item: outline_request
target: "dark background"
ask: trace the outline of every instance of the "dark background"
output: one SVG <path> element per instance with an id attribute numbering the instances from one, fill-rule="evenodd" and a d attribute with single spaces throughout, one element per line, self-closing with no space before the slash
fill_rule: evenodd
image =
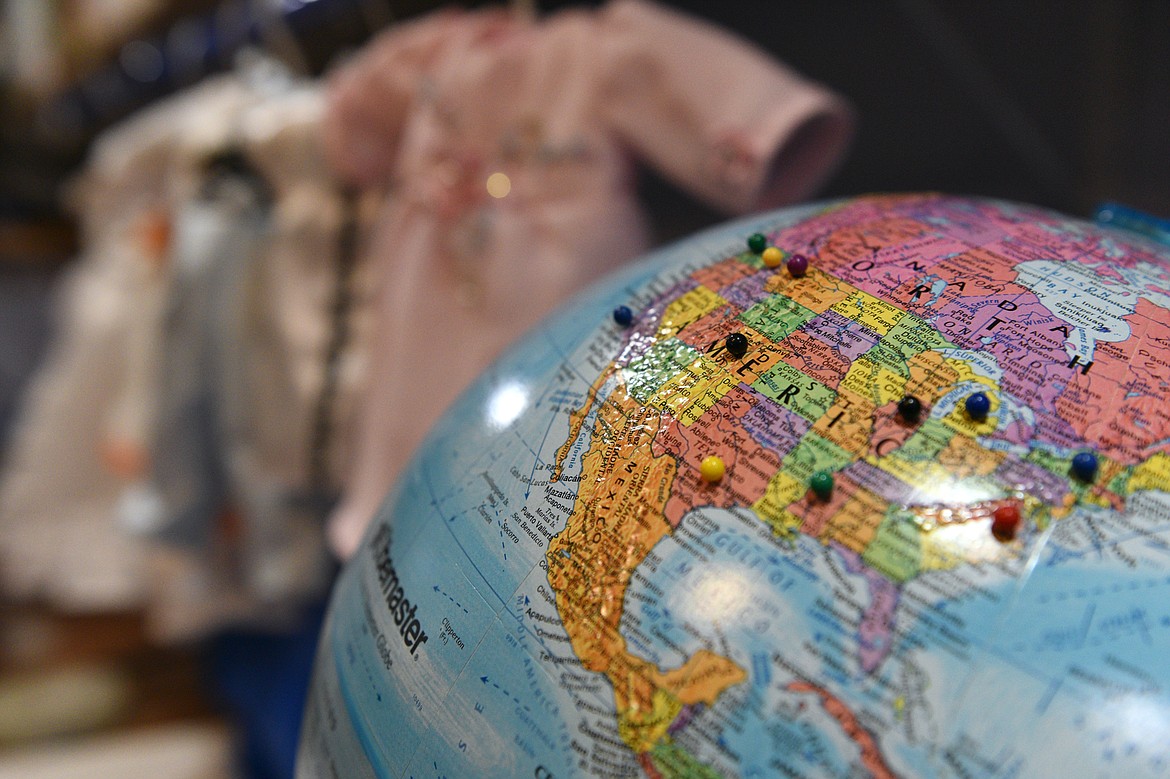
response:
<path id="1" fill-rule="evenodd" d="M 1163 0 L 980 0 L 803 1 L 733 0 L 666 0 L 669 5 L 717 23 L 745 37 L 812 78 L 823 82 L 852 99 L 861 120 L 854 148 L 825 195 L 923 189 L 1007 197 L 1086 215 L 1096 202 L 1110 197 L 1162 215 L 1170 214 L 1170 3 Z M 0 215 L 55 213 L 57 184 L 81 161 L 92 135 L 149 100 L 183 86 L 183 79 L 167 77 L 154 84 L 121 83 L 114 56 L 109 67 L 85 74 L 53 101 L 17 115 L 6 105 L 0 148 Z M 340 53 L 361 44 L 377 24 L 416 15 L 438 4 L 425 0 L 287 0 L 300 63 L 319 73 Z M 151 28 L 126 33 L 161 41 L 178 22 L 214 17 L 224 5 L 206 0 L 178 0 Z M 204 71 L 227 68 L 238 31 L 209 31 Z M 577 3 L 545 0 L 539 4 L 543 14 Z"/>

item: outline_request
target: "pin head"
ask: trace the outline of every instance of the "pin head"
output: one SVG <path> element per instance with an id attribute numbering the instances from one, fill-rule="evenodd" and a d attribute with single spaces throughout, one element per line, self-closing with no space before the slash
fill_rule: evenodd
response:
<path id="1" fill-rule="evenodd" d="M 991 531 L 996 539 L 1006 542 L 1015 538 L 1021 520 L 1019 506 L 1013 502 L 998 507 L 994 510 Z"/>
<path id="2" fill-rule="evenodd" d="M 970 417 L 979 421 L 986 419 L 991 407 L 990 399 L 985 392 L 976 392 L 966 398 L 965 403 L 965 408 Z"/>
<path id="3" fill-rule="evenodd" d="M 810 488 L 817 497 L 822 500 L 827 500 L 831 497 L 834 486 L 834 480 L 832 475 L 826 471 L 818 471 L 811 476 L 809 483 Z"/>
<path id="4" fill-rule="evenodd" d="M 905 421 L 909 423 L 916 423 L 920 418 L 923 408 L 921 401 L 915 396 L 911 395 L 907 395 L 898 402 L 897 409 L 898 415 Z"/>
<path id="5" fill-rule="evenodd" d="M 613 314 L 614 321 L 620 326 L 627 327 L 633 322 L 633 314 L 631 309 L 627 306 L 623 305 L 619 305 L 614 309 Z"/>
<path id="6" fill-rule="evenodd" d="M 748 237 L 747 242 L 748 247 L 751 252 L 758 254 L 762 253 L 765 249 L 767 245 L 767 237 L 760 233 L 754 233 Z"/>
<path id="7" fill-rule="evenodd" d="M 741 358 L 745 355 L 748 348 L 748 339 L 742 333 L 736 332 L 727 336 L 725 343 L 726 349 L 734 358 Z"/>
<path id="8" fill-rule="evenodd" d="M 761 255 L 762 260 L 765 266 L 772 268 L 777 267 L 783 262 L 783 254 L 780 249 L 774 246 L 770 246 L 763 251 Z"/>
<path id="9" fill-rule="evenodd" d="M 796 253 L 789 256 L 786 263 L 787 271 L 794 277 L 803 277 L 807 272 L 809 265 L 809 260 L 805 255 Z"/>
<path id="10" fill-rule="evenodd" d="M 703 459 L 700 465 L 700 473 L 702 477 L 706 482 L 711 483 L 717 482 L 721 480 L 725 473 L 725 465 L 723 461 L 720 457 L 712 455 Z"/>
<path id="11" fill-rule="evenodd" d="M 1099 464 L 1097 456 L 1091 452 L 1080 452 L 1073 457 L 1071 464 L 1071 470 L 1074 476 L 1081 481 L 1086 483 L 1091 482 L 1095 479 L 1099 468 Z"/>

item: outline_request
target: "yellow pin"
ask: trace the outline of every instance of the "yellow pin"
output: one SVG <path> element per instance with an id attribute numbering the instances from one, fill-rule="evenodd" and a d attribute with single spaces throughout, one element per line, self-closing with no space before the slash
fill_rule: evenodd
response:
<path id="1" fill-rule="evenodd" d="M 712 455 L 705 458 L 700 465 L 700 472 L 704 480 L 710 483 L 718 482 L 722 479 L 725 473 L 725 465 L 723 461 L 720 457 Z"/>

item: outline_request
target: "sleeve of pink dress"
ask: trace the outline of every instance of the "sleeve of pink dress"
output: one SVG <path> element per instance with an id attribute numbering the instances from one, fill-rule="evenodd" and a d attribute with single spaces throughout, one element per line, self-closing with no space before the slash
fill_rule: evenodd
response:
<path id="1" fill-rule="evenodd" d="M 602 11 L 600 56 L 604 65 L 599 109 L 610 127 L 632 151 L 676 183 L 722 211 L 741 212 L 778 206 L 812 194 L 834 169 L 851 137 L 853 121 L 847 104 L 828 90 L 807 80 L 759 50 L 709 24 L 639 0 L 618 0 Z"/>

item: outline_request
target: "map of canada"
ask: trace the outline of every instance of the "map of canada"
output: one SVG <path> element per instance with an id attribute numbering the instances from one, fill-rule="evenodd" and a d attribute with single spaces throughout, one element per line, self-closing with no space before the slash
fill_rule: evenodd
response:
<path id="1" fill-rule="evenodd" d="M 1170 276 L 1165 249 L 1043 211 L 996 202 L 920 195 L 855 199 L 757 218 L 677 246 L 587 297 L 519 346 L 440 425 L 343 580 L 326 640 L 305 731 L 319 768 L 389 776 L 1159 776 L 1170 772 L 1170 597 Z M 744 242 L 757 229 L 784 254 L 809 257 L 804 276 L 768 266 Z M 997 510 L 1009 507 L 1022 519 L 1017 533 L 999 538 L 990 529 Z M 617 302 L 636 310 L 628 329 L 604 318 Z M 1098 467 L 1090 479 L 1076 475 L 1072 459 L 1089 451 Z M 714 455 L 726 465 L 722 479 L 706 481 L 699 464 Z M 964 401 L 979 391 L 991 401 L 985 418 L 967 412 Z M 921 417 L 906 420 L 896 409 L 906 395 L 922 401 Z M 828 497 L 808 489 L 818 471 L 834 476 Z M 733 332 L 747 337 L 742 354 L 726 347 Z M 385 756 L 369 769 L 356 754 Z"/>

